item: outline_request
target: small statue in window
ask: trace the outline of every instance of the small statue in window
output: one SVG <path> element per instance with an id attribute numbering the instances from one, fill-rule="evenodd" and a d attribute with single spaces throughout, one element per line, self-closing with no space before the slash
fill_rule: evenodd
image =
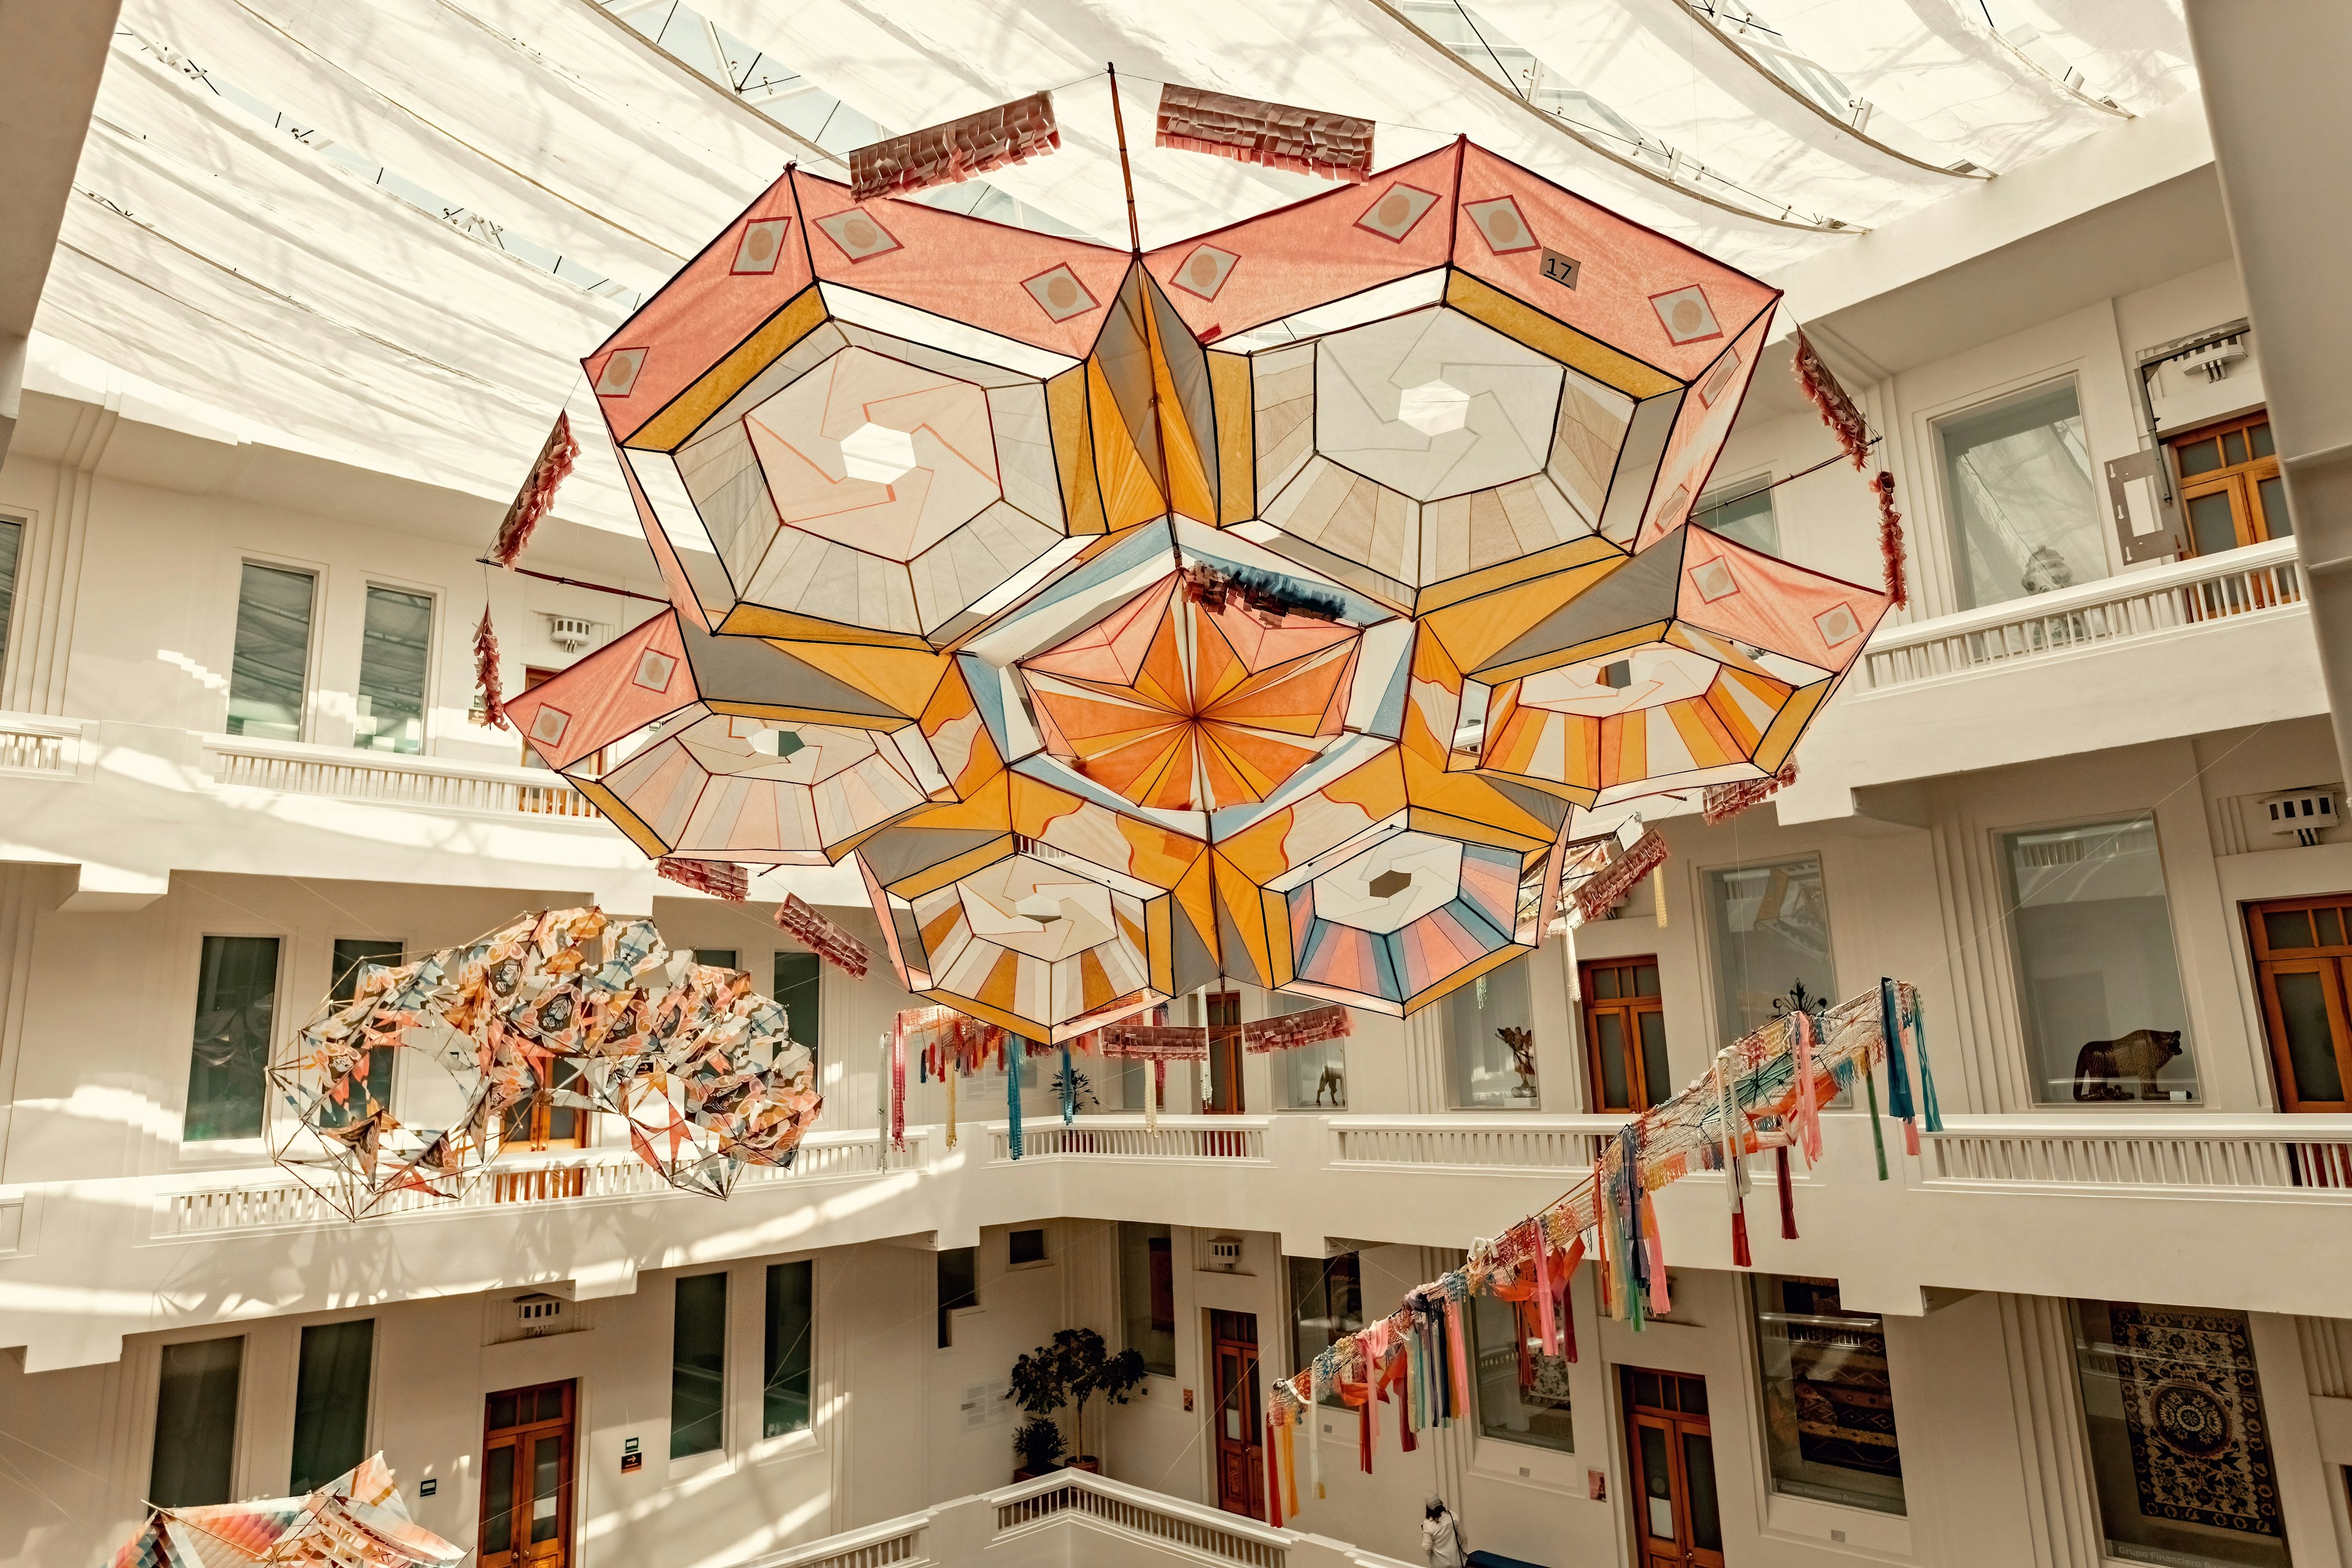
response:
<path id="1" fill-rule="evenodd" d="M 1506 1026 L 1497 1028 L 1496 1033 L 1512 1053 L 1514 1069 L 1520 1080 L 1512 1092 L 1514 1098 L 1533 1100 L 1538 1098 L 1534 1039 L 1531 1028 L 1521 1026 Z"/>
<path id="2" fill-rule="evenodd" d="M 1339 1110 L 1345 1108 L 1344 1079 L 1340 1065 L 1335 1061 L 1323 1066 L 1317 1086 L 1315 1103 L 1318 1107 L 1323 1104 L 1326 1091 L 1329 1093 L 1331 1105 Z"/>

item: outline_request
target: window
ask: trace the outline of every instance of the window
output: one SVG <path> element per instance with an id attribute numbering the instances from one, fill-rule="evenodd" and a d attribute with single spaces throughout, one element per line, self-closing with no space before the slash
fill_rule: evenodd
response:
<path id="1" fill-rule="evenodd" d="M 2206 555 L 2294 533 L 2267 413 L 2258 413 L 2168 441 L 2179 477 L 2179 495 L 2192 554 Z"/>
<path id="2" fill-rule="evenodd" d="M 328 1103 L 320 1108 L 320 1125 L 340 1127 L 372 1113 L 372 1106 L 390 1107 L 397 1047 L 388 1045 L 372 1049 L 367 1055 L 364 1079 L 351 1082 L 348 1099 L 341 1104 Z M 403 944 L 397 942 L 340 938 L 333 942 L 331 1001 L 349 1002 L 356 995 L 362 971 L 370 964 L 397 965 L 403 957 Z"/>
<path id="3" fill-rule="evenodd" d="M 737 949 L 698 948 L 692 949 L 694 962 L 698 964 L 732 970 L 739 968 Z"/>
<path id="4" fill-rule="evenodd" d="M 1304 1370 L 1318 1355 L 1345 1335 L 1364 1327 L 1360 1256 L 1352 1252 L 1320 1259 L 1293 1257 L 1286 1258 L 1289 1279 L 1296 1370 Z M 1336 1406 L 1343 1404 L 1336 1393 L 1326 1395 L 1324 1403 Z"/>
<path id="5" fill-rule="evenodd" d="M 591 1124 L 590 1113 L 574 1106 L 558 1103 L 551 1095 L 543 1096 L 532 1093 L 507 1107 L 502 1124 L 502 1138 L 509 1143 L 534 1149 L 589 1147 Z M 581 1073 L 578 1061 L 568 1057 L 552 1058 L 545 1069 L 552 1074 L 551 1088 L 554 1092 L 572 1091 Z"/>
<path id="6" fill-rule="evenodd" d="M 1654 956 L 1587 962 L 1580 964 L 1583 1026 L 1595 1110 L 1642 1110 L 1662 1102 L 1674 1092 L 1664 1026 L 1657 963 Z"/>
<path id="7" fill-rule="evenodd" d="M 2097 497 L 2075 387 L 2068 381 L 2032 391 L 1941 422 L 1938 428 L 1955 545 L 1957 585 L 1964 608 L 1992 605 L 2109 575 L 2101 506 Z"/>
<path id="8" fill-rule="evenodd" d="M 16 520 L 0 518 L 0 664 L 5 662 L 20 558 L 24 524 Z"/>
<path id="9" fill-rule="evenodd" d="M 310 574 L 247 563 L 242 568 L 228 698 L 227 733 L 292 742 L 301 738 L 315 581 Z"/>
<path id="10" fill-rule="evenodd" d="M 2077 1300 L 2075 1351 L 2095 1483 L 2108 1557 L 2188 1568 L 2284 1568 L 2289 1560 L 2258 1374 L 2244 1313 L 2227 1310 Z"/>
<path id="11" fill-rule="evenodd" d="M 1047 1258 L 1045 1231 L 1042 1228 L 1024 1228 L 1008 1231 L 1008 1265 L 1015 1267 L 1045 1262 Z"/>
<path id="12" fill-rule="evenodd" d="M 1778 557 L 1781 552 L 1773 503 L 1772 481 L 1769 475 L 1738 481 L 1702 494 L 1692 517 L 1701 525 L 1748 547 Z"/>
<path id="13" fill-rule="evenodd" d="M 319 1489 L 353 1468 L 366 1458 L 370 1384 L 373 1343 L 372 1318 L 305 1327 L 301 1332 L 294 1415 L 293 1458 L 288 1493 L 296 1496 Z"/>
<path id="14" fill-rule="evenodd" d="M 780 952 L 774 954 L 772 998 L 786 1009 L 790 1038 L 808 1048 L 813 1061 L 822 1061 L 820 1051 L 822 987 L 822 963 L 813 952 Z"/>
<path id="15" fill-rule="evenodd" d="M 951 1314 L 958 1310 L 978 1307 L 976 1247 L 941 1248 L 937 1255 L 937 1289 L 938 1347 L 948 1348 L 953 1344 Z"/>
<path id="16" fill-rule="evenodd" d="M 1286 1109 L 1300 1110 L 1324 1108 L 1344 1110 L 1347 1106 L 1345 1039 L 1335 1039 L 1271 1054 L 1279 1102 Z M 1268 994 L 1269 1016 L 1283 1016 L 1328 1005 L 1321 999 L 1276 991 Z"/>
<path id="17" fill-rule="evenodd" d="M 724 1375 L 728 1276 L 723 1272 L 681 1278 L 675 1282 L 669 1457 L 674 1459 L 715 1450 L 723 1443 Z"/>
<path id="18" fill-rule="evenodd" d="M 1175 1376 L 1175 1323 L 1171 1232 L 1166 1225 L 1119 1222 L 1118 1229 L 1120 1256 L 1120 1288 L 1126 1346 L 1139 1352 L 1149 1371 L 1166 1376 Z"/>
<path id="19" fill-rule="evenodd" d="M 2259 999 L 2279 1087 L 2282 1109 L 2290 1111 L 2352 1111 L 2344 1086 L 2352 1080 L 2352 971 L 2351 894 L 2326 898 L 2286 900 L 2249 907 L 2247 915 Z"/>
<path id="20" fill-rule="evenodd" d="M 279 945 L 275 937 L 205 936 L 203 941 L 183 1139 L 188 1142 L 260 1137 L 263 1131 L 264 1079 L 269 1058 Z"/>
<path id="21" fill-rule="evenodd" d="M 1470 1317 L 1475 1360 L 1479 1431 L 1484 1436 L 1570 1451 L 1574 1449 L 1568 1359 L 1544 1354 L 1538 1310 L 1532 1303 L 1515 1303 L 1485 1295 L 1472 1297 Z"/>
<path id="22" fill-rule="evenodd" d="M 1447 1050 L 1454 1102 L 1458 1109 L 1539 1109 L 1535 1068 L 1528 958 L 1522 955 L 1454 990 L 1444 1000 Z"/>
<path id="23" fill-rule="evenodd" d="M 1718 1033 L 1725 1044 L 1739 1038 L 1800 1003 L 1807 1006 L 1835 999 L 1826 898 L 1819 858 L 1811 857 L 1771 865 L 1708 871 L 1705 883 L 1714 948 Z"/>
<path id="24" fill-rule="evenodd" d="M 373 585 L 368 588 L 362 647 L 359 688 L 355 701 L 354 742 L 359 748 L 408 754 L 421 753 L 424 741 L 425 690 L 434 601 L 427 595 Z"/>
<path id="25" fill-rule="evenodd" d="M 773 1437 L 808 1429 L 811 1423 L 811 1377 L 813 1323 L 813 1261 L 802 1260 L 769 1266 L 765 1272 L 762 1436 Z"/>
<path id="26" fill-rule="evenodd" d="M 2002 836 L 2031 1076 L 2042 1102 L 2194 1100 L 2198 1092 L 2153 816 Z"/>
<path id="27" fill-rule="evenodd" d="M 1754 1276 L 1755 1321 L 1767 1453 L 1773 1487 L 1785 1494 L 1901 1515 L 1906 1508 L 1883 1323 L 1878 1316 L 1843 1310 L 1836 1280 L 1762 1275 Z"/>
<path id="28" fill-rule="evenodd" d="M 243 1337 L 226 1337 L 167 1345 L 162 1349 L 152 1458 L 147 1500 L 163 1508 L 226 1503 L 231 1500 L 243 1344 Z"/>

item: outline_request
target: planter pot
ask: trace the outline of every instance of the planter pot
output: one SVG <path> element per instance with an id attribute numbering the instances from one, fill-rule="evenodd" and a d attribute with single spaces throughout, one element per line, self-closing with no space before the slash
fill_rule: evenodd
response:
<path id="1" fill-rule="evenodd" d="M 1034 1478 L 1038 1472 L 1034 1472 L 1025 1468 L 1017 1468 L 1013 1471 L 1012 1481 L 1016 1484 Z"/>
<path id="2" fill-rule="evenodd" d="M 1099 1459 L 1093 1456 L 1081 1456 L 1065 1461 L 1062 1468 L 1067 1469 L 1077 1469 L 1100 1475 L 1101 1468 Z"/>

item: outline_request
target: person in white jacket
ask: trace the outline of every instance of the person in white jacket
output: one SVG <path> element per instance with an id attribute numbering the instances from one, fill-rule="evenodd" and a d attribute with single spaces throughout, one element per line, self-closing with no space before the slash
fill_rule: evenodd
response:
<path id="1" fill-rule="evenodd" d="M 1438 1495 L 1432 1493 L 1425 1498 L 1425 1516 L 1422 1530 L 1423 1551 L 1430 1568 L 1465 1568 L 1467 1549 L 1460 1521 Z"/>

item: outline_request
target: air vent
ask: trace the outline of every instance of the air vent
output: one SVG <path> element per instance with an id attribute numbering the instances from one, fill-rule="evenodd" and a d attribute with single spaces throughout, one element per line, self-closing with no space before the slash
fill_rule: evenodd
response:
<path id="1" fill-rule="evenodd" d="M 515 1316 L 515 1328 L 524 1338 L 564 1331 L 568 1325 L 564 1321 L 569 1303 L 560 1298 L 543 1293 L 533 1293 L 516 1298 L 512 1303 Z"/>
<path id="2" fill-rule="evenodd" d="M 1240 1267 L 1243 1245 L 1240 1237 L 1230 1236 L 1212 1237 L 1208 1242 L 1209 1261 L 1212 1268 L 1227 1272 L 1237 1272 Z"/>
<path id="3" fill-rule="evenodd" d="M 2261 802 L 2272 835 L 2294 837 L 2300 846 L 2316 845 L 2318 833 L 2337 826 L 2338 816 L 2334 810 L 2333 789 L 2316 788 L 2268 796 Z"/>
<path id="4" fill-rule="evenodd" d="M 576 652 L 594 640 L 597 628 L 596 624 L 583 617 L 551 614 L 546 614 L 550 640 L 568 652 Z"/>

